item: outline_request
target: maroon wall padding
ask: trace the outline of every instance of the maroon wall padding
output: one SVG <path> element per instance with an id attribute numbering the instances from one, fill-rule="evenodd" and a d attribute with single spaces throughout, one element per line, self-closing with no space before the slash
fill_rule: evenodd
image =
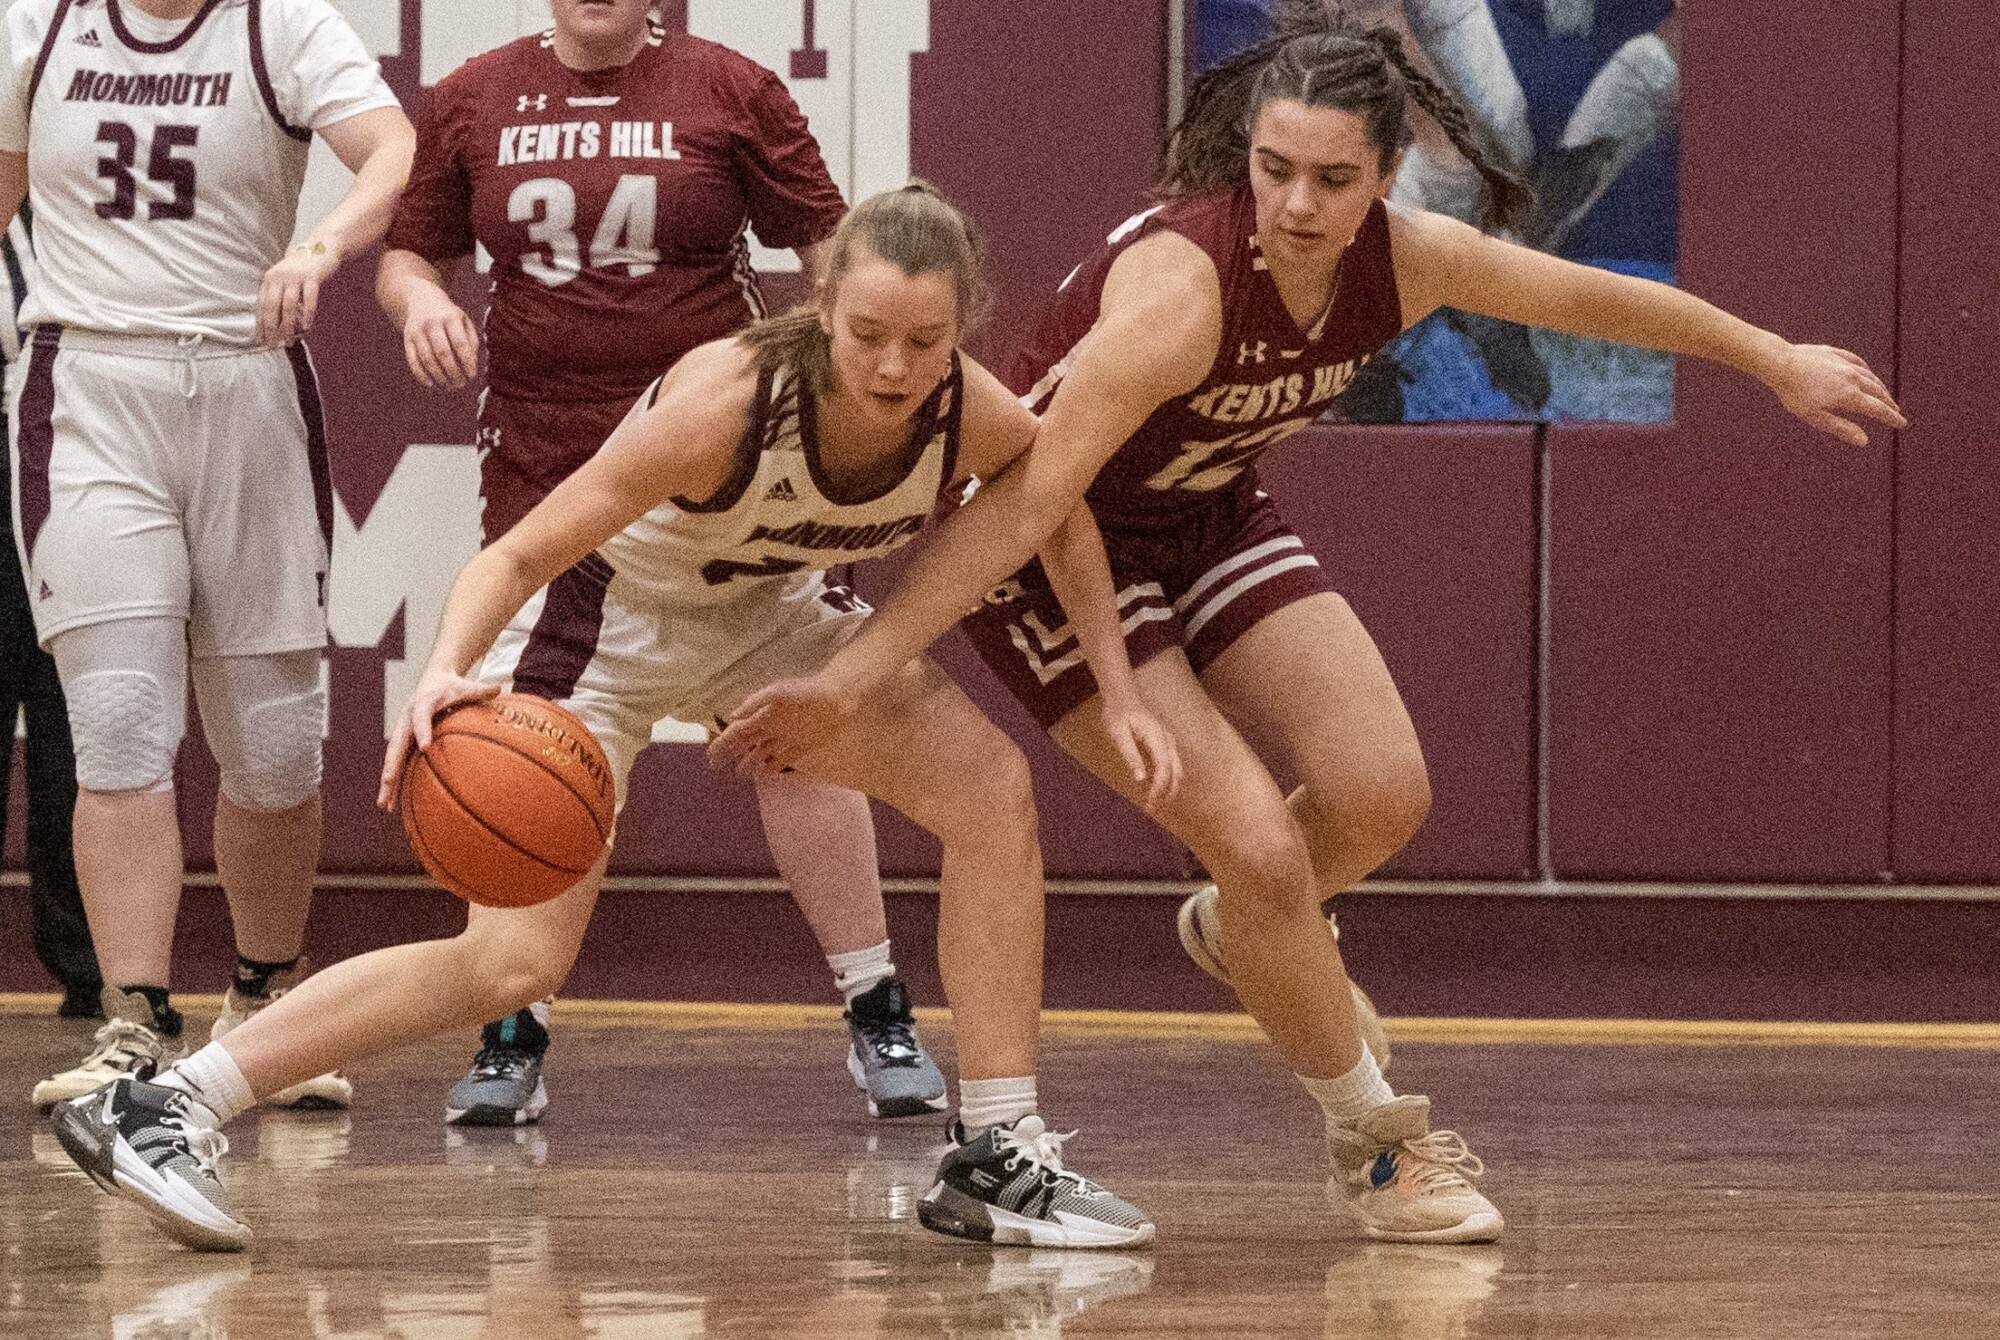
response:
<path id="1" fill-rule="evenodd" d="M 987 235 L 997 303 L 992 319 L 973 347 L 983 356 L 998 356 L 1020 341 L 1063 277 L 1128 216 L 1146 207 L 1165 119 L 1166 23 L 1162 0 L 1015 0 L 1000 5 L 977 0 L 931 0 L 931 51 L 913 56 L 913 165 L 970 213 Z"/>
<path id="2" fill-rule="evenodd" d="M 1561 876 L 1792 881 L 1872 881 L 1889 868 L 1891 435 L 1860 451 L 1814 433 L 1787 417 L 1767 391 L 1733 371 L 1683 359 L 1676 427 L 1651 433 L 1568 426 L 1551 430 L 1553 581 L 1550 801 L 1554 864 Z M 1681 282 L 1781 335 L 1850 347 L 1890 376 L 1895 332 L 1897 0 L 1860 0 L 1831 9 L 1775 0 L 1685 8 Z"/>
<path id="3" fill-rule="evenodd" d="M 1340 900 L 1343 952 L 1355 977 L 1390 1016 L 2000 1022 L 2000 986 L 1991 970 L 2000 935 L 1988 904 L 1949 901 L 1735 899 L 1359 894 Z M 628 891 L 603 898 L 562 994 L 576 998 L 835 1004 L 824 960 L 797 908 L 777 893 L 676 895 Z M 1173 898 L 1056 895 L 1048 903 L 1045 1002 L 1052 1009 L 1236 1010 L 1233 995 L 1187 959 L 1175 935 Z M 453 934 L 465 924 L 464 906 L 440 891 L 340 890 L 320 894 L 306 947 L 320 965 L 375 947 Z M 215 993 L 227 982 L 232 962 L 225 900 L 213 890 L 192 890 L 185 898 L 176 936 L 174 988 Z M 898 968 L 921 1005 L 944 1004 L 935 951 L 937 898 L 909 892 L 885 900 Z M 0 992 L 53 989 L 26 948 L 0 958 Z M 28 900 L 24 890 L 0 889 L 0 944 L 27 945 Z"/>
<path id="4" fill-rule="evenodd" d="M 1904 186 L 1899 396 L 1913 424 L 1902 436 L 1898 475 L 1896 553 L 1896 730 L 1893 864 L 1899 880 L 1912 881 L 2000 881 L 2000 573 L 2000 392 L 1996 392 L 1994 319 L 2000 308 L 2000 266 L 1994 259 L 1994 221 L 2000 211 L 2000 45 L 1993 40 L 1992 7 L 1974 0 L 1907 7 L 1903 117 Z"/>
<path id="5" fill-rule="evenodd" d="M 1534 870 L 1534 640 L 1536 596 L 1534 429 L 1524 426 L 1465 426 L 1440 428 L 1368 429 L 1315 427 L 1277 447 L 1262 470 L 1266 486 L 1288 521 L 1300 532 L 1375 639 L 1403 696 L 1423 744 L 1433 789 L 1433 812 L 1418 837 L 1383 873 L 1407 877 L 1512 879 L 1532 877 Z"/>

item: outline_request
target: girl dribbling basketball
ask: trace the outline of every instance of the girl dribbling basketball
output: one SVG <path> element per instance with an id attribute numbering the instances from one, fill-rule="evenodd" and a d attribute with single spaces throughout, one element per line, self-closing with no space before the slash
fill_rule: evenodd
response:
<path id="1" fill-rule="evenodd" d="M 864 201 L 830 242 L 817 307 L 692 351 L 644 397 L 599 453 L 466 569 L 452 593 L 429 663 L 388 747 L 381 801 L 391 804 L 408 749 L 425 747 L 437 712 L 505 686 L 558 701 L 589 725 L 606 750 L 618 788 L 660 716 L 715 721 L 765 682 L 813 671 L 863 624 L 869 612 L 823 569 L 893 551 L 921 530 L 944 491 L 997 473 L 1028 447 L 1035 419 L 955 343 L 978 303 L 977 254 L 965 219 L 928 188 L 914 187 Z M 1154 1231 L 1140 1211 L 1062 1166 L 1061 1141 L 1038 1117 L 1035 1077 L 1042 948 L 1042 870 L 1025 758 L 931 662 L 914 659 L 799 768 L 893 804 L 943 841 L 939 956 L 956 1023 L 962 1101 L 953 1146 L 921 1211 L 926 1225 L 967 1238 L 1048 1246 L 1136 1246 Z M 595 903 L 603 861 L 571 890 L 532 909 L 473 908 L 462 936 L 377 951 L 331 966 L 245 1025 L 149 1082 L 128 1079 L 57 1111 L 64 1147 L 104 1186 L 139 1201 L 170 1235 L 198 1248 L 237 1250 L 251 1234 L 231 1213 L 215 1170 L 224 1122 L 296 1078 L 452 1027 L 476 1024 L 548 994 L 569 970 Z M 1083 509 L 1050 549 L 1057 571 L 1095 596 L 1078 614 L 1108 687 L 1106 728 L 1162 800 L 1178 776 L 1172 743 L 1135 698 L 1094 529 Z"/>

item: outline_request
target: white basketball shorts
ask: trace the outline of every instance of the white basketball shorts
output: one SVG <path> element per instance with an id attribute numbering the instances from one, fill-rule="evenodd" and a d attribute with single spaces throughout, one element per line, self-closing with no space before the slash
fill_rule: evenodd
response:
<path id="1" fill-rule="evenodd" d="M 537 593 L 511 621 L 473 677 L 557 702 L 586 722 L 608 754 L 622 807 L 629 772 L 658 720 L 667 717 L 719 727 L 748 694 L 776 680 L 815 673 L 857 631 L 871 609 L 851 592 L 813 571 L 749 585 L 741 595 L 725 603 L 690 605 L 661 600 L 643 582 L 619 572 L 595 552 Z"/>
<path id="2" fill-rule="evenodd" d="M 303 344 L 282 350 L 246 349 L 164 337 L 111 335 L 44 325 L 35 329 L 8 375 L 14 520 L 39 640 L 44 644 L 68 628 L 135 617 L 174 617 L 188 624 L 190 653 L 197 658 L 297 651 L 325 645 L 324 592 L 331 540 L 332 502 L 322 410 L 311 360 Z"/>

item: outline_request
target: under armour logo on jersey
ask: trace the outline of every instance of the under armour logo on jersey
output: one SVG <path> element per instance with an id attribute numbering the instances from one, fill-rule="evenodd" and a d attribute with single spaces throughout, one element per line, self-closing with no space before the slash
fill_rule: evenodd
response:
<path id="1" fill-rule="evenodd" d="M 1261 364 L 1267 361 L 1268 342 L 1261 341 L 1241 343 L 1238 361 L 1239 366 L 1252 362 Z"/>
<path id="2" fill-rule="evenodd" d="M 529 110 L 542 111 L 546 110 L 548 99 L 548 94 L 529 95 L 523 94 L 517 98 L 517 112 L 525 112 Z"/>
<path id="3" fill-rule="evenodd" d="M 103 44 L 96 30 L 92 28 L 87 30 L 75 39 L 76 44 L 91 48 L 102 48 Z"/>
<path id="4" fill-rule="evenodd" d="M 765 495 L 765 501 L 797 501 L 797 495 L 789 478 L 782 478 L 769 488 Z"/>

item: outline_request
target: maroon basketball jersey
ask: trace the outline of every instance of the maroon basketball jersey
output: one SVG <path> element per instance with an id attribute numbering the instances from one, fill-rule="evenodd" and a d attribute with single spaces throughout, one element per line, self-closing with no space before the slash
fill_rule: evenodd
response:
<path id="1" fill-rule="evenodd" d="M 436 86 L 420 120 L 418 156 L 385 244 L 441 262 L 467 255 L 479 242 L 494 258 L 488 319 L 489 385 L 500 396 L 560 401 L 632 399 L 690 348 L 739 329 L 763 310 L 744 235 L 747 223 L 767 246 L 792 249 L 825 239 L 837 225 L 845 206 L 798 108 L 777 76 L 724 46 L 655 27 L 638 55 L 624 67 L 592 72 L 572 72 L 557 59 L 550 34 L 524 38 L 472 59 Z"/>
<path id="2" fill-rule="evenodd" d="M 1105 465 L 1086 495 L 1101 520 L 1141 524 L 1169 518 L 1225 492 L 1256 489 L 1254 462 L 1265 449 L 1320 416 L 1368 358 L 1402 330 L 1401 309 L 1392 265 L 1386 209 L 1377 201 L 1341 259 L 1332 303 L 1312 329 L 1302 329 L 1289 313 L 1259 251 L 1253 195 L 1247 185 L 1233 191 L 1185 197 L 1135 217 L 1112 234 L 1104 248 L 1068 276 L 1053 307 L 1012 366 L 1012 385 L 1038 413 L 1045 409 L 1066 372 L 1069 355 L 1098 319 L 1103 286 L 1114 261 L 1129 246 L 1160 231 L 1173 231 L 1194 242 L 1212 259 L 1220 276 L 1224 334 L 1210 373 L 1194 391 L 1160 406 Z"/>

